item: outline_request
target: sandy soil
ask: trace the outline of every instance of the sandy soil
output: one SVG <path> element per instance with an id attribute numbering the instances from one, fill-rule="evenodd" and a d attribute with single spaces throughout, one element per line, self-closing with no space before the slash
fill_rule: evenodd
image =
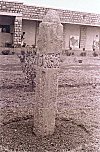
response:
<path id="1" fill-rule="evenodd" d="M 69 152 L 100 152 L 100 150 L 94 146 L 91 129 L 91 125 L 88 124 L 89 121 L 87 113 L 89 109 L 86 106 L 90 108 L 94 105 L 94 109 L 98 109 L 99 105 L 98 103 L 99 99 L 100 91 L 100 80 L 99 76 L 100 72 L 99 68 L 100 62 L 98 57 L 97 59 L 89 58 L 88 60 L 84 58 L 82 65 L 78 62 L 80 58 L 70 58 L 64 59 L 64 63 L 59 73 L 59 85 L 57 105 L 58 106 L 55 130 L 54 134 L 52 136 L 44 137 L 37 137 L 33 131 L 34 125 L 33 119 L 34 107 L 34 93 L 30 92 L 28 86 L 26 90 L 24 87 L 25 82 L 24 81 L 24 76 L 21 69 L 18 59 L 11 56 L 9 60 L 7 57 L 2 58 L 0 55 L 0 63 L 1 61 L 0 70 L 1 77 L 0 82 L 0 92 L 1 96 L 0 103 L 0 107 L 3 115 L 4 122 L 2 126 L 1 124 L 0 131 L 0 152 Z M 95 97 L 96 104 L 93 102 Z M 97 119 L 93 120 L 98 123 Z M 90 115 L 94 112 L 90 110 L 91 111 Z M 99 126 L 97 123 L 95 127 Z"/>

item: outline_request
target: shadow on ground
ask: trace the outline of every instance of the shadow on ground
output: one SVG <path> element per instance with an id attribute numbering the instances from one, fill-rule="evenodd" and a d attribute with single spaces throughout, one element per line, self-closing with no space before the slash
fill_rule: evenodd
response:
<path id="1" fill-rule="evenodd" d="M 91 151 L 87 149 L 88 142 L 90 142 L 90 135 L 89 133 L 84 126 L 81 126 L 74 123 L 73 121 L 65 119 L 56 119 L 56 125 L 54 134 L 46 137 L 37 137 L 33 131 L 33 118 L 31 118 L 27 120 L 22 120 L 14 122 L 11 122 L 8 124 L 3 125 L 1 128 L 0 140 L 1 150 L 0 152 L 10 152 L 14 151 L 21 152 L 63 152 L 71 151 L 72 152 L 77 151 L 81 152 Z"/>

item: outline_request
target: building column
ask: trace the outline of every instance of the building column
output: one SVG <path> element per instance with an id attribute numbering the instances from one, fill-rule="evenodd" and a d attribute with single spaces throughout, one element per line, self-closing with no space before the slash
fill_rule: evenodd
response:
<path id="1" fill-rule="evenodd" d="M 21 41 L 22 27 L 22 16 L 17 16 L 15 17 L 14 28 L 14 38 L 13 36 L 14 47 L 21 47 Z"/>
<path id="2" fill-rule="evenodd" d="M 84 26 L 84 25 L 80 27 L 80 48 L 85 48 L 86 47 L 86 43 L 87 31 L 87 26 Z"/>

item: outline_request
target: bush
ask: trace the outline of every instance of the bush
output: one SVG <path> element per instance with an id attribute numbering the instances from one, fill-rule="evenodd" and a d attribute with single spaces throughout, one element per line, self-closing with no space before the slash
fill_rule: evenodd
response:
<path id="1" fill-rule="evenodd" d="M 34 47 L 32 52 L 31 48 L 29 51 L 29 49 L 25 52 L 26 51 L 21 51 L 21 54 L 19 55 L 18 56 L 20 60 L 22 66 L 22 70 L 25 75 L 25 79 L 26 81 L 29 85 L 31 89 L 31 91 L 36 91 L 34 89 L 36 86 L 35 80 L 36 76 L 36 70 L 34 65 L 35 63 L 35 58 L 37 58 L 36 54 L 34 54 Z"/>
<path id="2" fill-rule="evenodd" d="M 13 51 L 10 53 L 13 55 L 16 53 Z"/>
<path id="3" fill-rule="evenodd" d="M 86 52 L 81 52 L 80 56 L 86 56 Z"/>
<path id="4" fill-rule="evenodd" d="M 95 52 L 93 52 L 93 56 L 95 57 L 99 55 Z"/>
<path id="5" fill-rule="evenodd" d="M 74 52 L 68 51 L 70 50 L 65 50 L 65 54 L 68 56 L 74 55 Z"/>
<path id="6" fill-rule="evenodd" d="M 21 55 L 25 55 L 25 51 L 23 50 L 21 50 Z"/>
<path id="7" fill-rule="evenodd" d="M 66 52 L 67 57 L 68 56 L 71 56 L 71 53 L 70 52 Z"/>
<path id="8" fill-rule="evenodd" d="M 78 60 L 79 63 L 82 63 L 82 60 Z"/>
<path id="9" fill-rule="evenodd" d="M 9 55 L 10 54 L 10 50 L 3 50 L 2 53 L 4 55 Z"/>

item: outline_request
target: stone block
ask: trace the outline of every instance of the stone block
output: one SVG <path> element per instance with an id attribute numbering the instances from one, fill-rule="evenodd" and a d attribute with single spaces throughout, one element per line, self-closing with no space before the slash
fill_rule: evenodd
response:
<path id="1" fill-rule="evenodd" d="M 37 67 L 36 76 L 36 100 L 34 117 L 34 121 L 35 133 L 39 136 L 43 136 L 51 134 L 53 134 L 55 127 L 55 121 L 56 111 L 57 87 L 58 83 L 57 82 L 57 70 L 59 67 L 59 58 L 60 58 L 59 54 L 62 50 L 63 32 L 63 28 L 60 22 L 59 16 L 58 15 L 56 11 L 54 11 L 50 10 L 44 18 L 42 23 L 40 23 L 39 32 L 39 38 L 38 42 L 39 52 L 43 57 L 43 61 L 41 66 L 38 65 Z"/>

